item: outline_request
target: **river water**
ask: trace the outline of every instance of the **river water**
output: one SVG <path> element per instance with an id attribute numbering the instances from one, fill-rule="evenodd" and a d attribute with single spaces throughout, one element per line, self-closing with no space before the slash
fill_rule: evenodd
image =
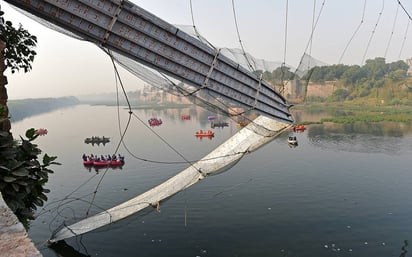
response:
<path id="1" fill-rule="evenodd" d="M 12 123 L 12 132 L 15 139 L 29 128 L 47 128 L 48 134 L 34 141 L 46 153 L 57 156 L 61 166 L 51 166 L 55 173 L 51 175 L 46 187 L 51 190 L 48 202 L 38 210 L 36 219 L 30 223 L 29 235 L 44 256 L 175 256 L 181 257 L 212 256 L 375 256 L 406 256 L 412 236 L 412 158 L 412 130 L 410 125 L 396 123 L 340 125 L 332 124 L 312 125 L 302 133 L 295 133 L 299 146 L 290 148 L 286 138 L 294 132 L 285 133 L 264 147 L 246 156 L 236 165 L 226 172 L 207 178 L 161 203 L 159 212 L 151 208 L 116 223 L 78 237 L 67 239 L 55 249 L 48 248 L 45 243 L 55 229 L 65 221 L 69 223 L 82 217 L 114 206 L 133 197 L 162 182 L 187 167 L 185 160 L 198 160 L 239 130 L 236 122 L 217 116 L 229 123 L 228 127 L 213 129 L 216 137 L 199 139 L 193 135 L 199 129 L 211 129 L 207 116 L 216 114 L 197 108 L 162 110 L 134 110 L 128 124 L 128 110 L 115 107 L 80 105 L 31 117 Z M 125 156 L 126 164 L 120 169 L 99 170 L 84 168 L 81 159 L 82 154 L 112 154 L 116 149 Z M 93 136 L 110 136 L 110 143 L 103 145 L 84 144 L 84 139 Z M 152 117 L 162 118 L 162 126 L 147 128 L 147 120 Z M 126 129 L 124 140 L 119 145 L 121 132 Z M 191 115 L 191 120 L 182 120 L 181 115 Z"/>

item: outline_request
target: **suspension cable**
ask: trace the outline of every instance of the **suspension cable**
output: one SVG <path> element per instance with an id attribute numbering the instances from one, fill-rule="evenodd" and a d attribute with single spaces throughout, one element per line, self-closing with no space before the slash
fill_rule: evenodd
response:
<path id="1" fill-rule="evenodd" d="M 397 1 L 399 6 L 401 6 L 401 7 L 407 16 L 408 17 L 408 21 L 406 29 L 404 35 L 402 43 L 402 45 L 399 52 L 398 59 L 400 59 L 401 54 L 403 50 L 407 36 L 410 24 L 410 23 L 412 19 L 411 15 L 410 15 L 400 1 L 401 0 L 399 0 Z"/>
<path id="2" fill-rule="evenodd" d="M 377 22 L 376 22 L 372 31 L 366 48 L 362 59 L 361 64 L 363 64 L 366 57 L 366 55 L 370 46 L 372 40 L 375 33 L 377 27 L 380 21 L 384 8 L 384 6 L 385 0 L 382 0 L 382 7 L 378 15 L 378 17 Z"/>
<path id="3" fill-rule="evenodd" d="M 282 94 L 285 88 L 285 84 L 284 79 L 285 75 L 284 68 L 286 66 L 286 62 L 287 44 L 288 26 L 288 0 L 286 0 L 285 13 L 285 22 L 284 41 L 284 46 L 283 61 L 281 67 L 281 83 L 282 87 L 281 92 Z"/>
<path id="4" fill-rule="evenodd" d="M 352 41 L 362 25 L 364 23 L 364 19 L 366 7 L 366 0 L 364 0 L 364 4 L 363 9 L 361 20 L 354 32 L 347 43 L 339 59 L 338 63 L 340 64 L 343 58 L 343 57 Z"/>
<path id="5" fill-rule="evenodd" d="M 238 25 L 236 13 L 234 0 L 232 0 L 232 7 L 234 18 L 235 25 L 239 42 L 240 45 L 247 63 L 248 63 L 248 66 L 251 71 L 255 71 L 256 70 L 255 67 L 252 66 L 247 55 L 242 42 L 241 39 L 239 30 Z"/>
<path id="6" fill-rule="evenodd" d="M 396 12 L 393 23 L 392 28 L 390 35 L 385 51 L 384 58 L 386 59 L 387 54 L 389 47 L 391 43 L 392 37 L 393 37 L 394 31 L 396 24 L 398 14 L 400 5 L 398 5 L 396 11 Z"/>

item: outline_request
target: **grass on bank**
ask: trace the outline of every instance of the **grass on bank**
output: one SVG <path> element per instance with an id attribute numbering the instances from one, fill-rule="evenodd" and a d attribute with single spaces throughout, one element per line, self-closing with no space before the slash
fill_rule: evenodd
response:
<path id="1" fill-rule="evenodd" d="M 354 105 L 343 103 L 314 103 L 310 104 L 295 105 L 293 108 L 299 110 L 305 110 L 305 112 L 316 114 L 317 113 L 326 113 L 330 117 L 322 119 L 318 121 L 303 121 L 299 123 L 308 125 L 309 124 L 319 124 L 325 122 L 343 123 L 366 122 L 379 122 L 386 121 L 407 123 L 412 122 L 412 107 L 410 106 L 399 105 L 389 106 Z"/>

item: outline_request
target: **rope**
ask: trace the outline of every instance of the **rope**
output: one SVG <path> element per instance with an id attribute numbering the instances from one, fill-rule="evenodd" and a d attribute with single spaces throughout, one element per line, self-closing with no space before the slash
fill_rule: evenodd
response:
<path id="1" fill-rule="evenodd" d="M 363 56 L 361 63 L 363 64 L 366 57 L 366 55 L 370 46 L 372 40 L 375 33 L 377 27 L 380 21 L 384 8 L 384 0 L 382 0 L 382 7 L 378 15 L 378 18 L 372 31 Z"/>
<path id="2" fill-rule="evenodd" d="M 200 35 L 197 30 L 195 25 L 193 11 L 192 5 L 192 1 L 190 0 L 190 8 L 192 23 L 193 28 L 195 33 L 199 40 L 200 39 L 201 39 Z"/>
<path id="3" fill-rule="evenodd" d="M 252 66 L 250 62 L 244 49 L 244 47 L 241 40 L 240 36 L 239 27 L 238 29 L 238 24 L 237 20 L 235 7 L 234 0 L 232 0 L 232 6 L 234 18 L 235 25 L 239 42 L 240 45 L 243 52 L 244 57 L 247 62 L 248 66 L 251 71 L 255 71 L 255 67 Z"/>
<path id="4" fill-rule="evenodd" d="M 281 80 L 282 88 L 280 92 L 282 95 L 284 91 L 287 80 L 285 83 L 284 78 L 285 76 L 284 67 L 286 67 L 286 60 L 287 44 L 288 26 L 288 0 L 286 0 L 285 20 L 285 27 L 284 42 L 284 46 L 283 61 L 281 67 Z"/>
<path id="5" fill-rule="evenodd" d="M 162 137 L 146 124 L 141 118 L 134 114 L 115 61 L 116 60 L 110 50 L 105 50 L 101 45 L 100 47 L 111 59 L 115 75 L 116 85 L 117 105 L 118 127 L 119 127 L 120 139 L 115 148 L 114 154 L 116 155 L 121 145 L 123 145 L 130 155 L 140 160 L 154 163 L 175 164 L 187 163 L 192 166 L 197 160 L 189 160 Z M 152 160 L 141 158 L 133 154 L 128 148 L 124 139 L 131 124 L 132 118 L 135 118 L 143 124 L 165 144 L 185 161 L 168 162 Z M 109 169 L 107 167 L 97 182 L 93 192 L 79 197 L 70 197 L 75 193 L 95 178 L 99 173 L 95 174 L 77 187 L 77 188 L 60 200 L 48 203 L 37 216 L 39 216 L 52 211 L 56 211 L 56 215 L 52 220 L 50 224 L 59 217 L 68 218 L 62 214 L 64 210 L 72 210 L 72 216 L 75 217 L 75 210 L 65 206 L 74 201 L 80 201 L 88 204 L 86 215 L 88 217 L 93 206 L 103 210 L 105 210 L 95 204 L 96 196 Z M 231 107 L 221 100 L 214 97 L 209 94 L 209 96 L 218 102 L 221 106 L 207 102 L 208 101 L 196 96 L 192 96 L 200 101 L 206 106 L 218 111 L 226 115 L 232 119 L 235 117 L 242 117 L 252 123 L 252 120 L 243 115 L 252 110 L 254 106 L 244 112 L 233 115 L 227 110 Z M 121 87 L 122 93 L 126 99 L 128 110 L 128 119 L 123 130 L 121 125 L 120 120 L 119 86 Z M 204 160 L 210 160 L 228 157 L 241 154 L 244 155 L 250 151 L 243 151 L 206 159 Z M 189 93 L 185 89 L 176 85 L 169 79 L 167 79 L 170 83 L 172 85 L 182 92 Z M 219 49 L 211 66 L 207 79 L 209 77 L 220 50 Z M 240 43 L 241 43 L 243 52 L 246 57 L 246 54 L 242 45 L 235 15 L 235 21 Z M 192 18 L 194 29 L 200 39 L 200 37 L 194 25 L 193 11 L 191 6 Z M 261 128 L 266 130 L 266 133 L 273 132 L 277 132 L 268 129 L 259 125 Z M 256 94 L 257 98 L 261 85 L 261 80 L 259 80 L 259 87 Z M 233 10 L 235 14 L 234 3 L 232 0 Z M 195 167 L 193 167 L 201 173 L 203 173 L 200 170 Z M 248 59 L 247 61 L 252 68 L 252 66 Z M 91 196 L 91 200 L 86 200 L 86 199 Z M 286 52 L 286 40 L 285 42 L 285 54 Z M 113 25 L 117 18 L 112 21 Z M 206 93 L 209 90 L 205 87 Z M 117 12 L 120 12 L 120 6 Z M 255 106 L 257 99 L 255 97 Z M 58 202 L 57 206 L 53 205 Z M 206 79 L 204 83 L 208 83 Z M 51 206 L 53 208 L 45 208 Z"/>
<path id="6" fill-rule="evenodd" d="M 193 10 L 192 4 L 192 0 L 190 0 L 190 8 L 192 23 L 193 28 L 195 33 L 197 37 L 200 41 L 204 41 L 210 46 L 215 49 L 216 49 L 209 41 L 202 37 L 201 36 L 197 29 L 195 25 Z"/>
<path id="7" fill-rule="evenodd" d="M 359 30 L 364 21 L 365 12 L 366 8 L 366 0 L 364 0 L 364 4 L 363 9 L 362 16 L 361 20 L 359 24 L 355 30 L 351 37 L 347 43 L 343 51 L 343 52 L 340 57 L 338 63 L 341 63 L 343 57 L 350 44 Z"/>
<path id="8" fill-rule="evenodd" d="M 314 0 L 313 3 L 312 21 L 312 32 L 314 29 L 315 16 L 316 6 L 316 0 Z M 310 42 L 309 51 L 309 55 L 311 55 L 312 45 L 313 41 L 313 37 L 311 37 Z"/>
<path id="9" fill-rule="evenodd" d="M 385 50 L 384 58 L 386 59 L 387 53 L 393 36 L 398 14 L 400 5 L 398 5 L 396 11 L 396 13 L 394 19 L 392 28 L 391 33 L 389 38 L 388 43 Z"/>
<path id="10" fill-rule="evenodd" d="M 124 0 L 121 0 L 110 23 L 107 30 L 106 30 L 104 38 L 102 44 L 103 45 L 105 44 L 109 36 L 114 25 L 115 24 L 122 9 L 124 4 Z"/>
<path id="11" fill-rule="evenodd" d="M 117 84 L 118 86 L 117 79 L 118 79 L 124 95 L 126 99 L 127 104 L 129 111 L 129 115 L 126 126 L 117 145 L 115 149 L 114 154 L 118 154 L 117 153 L 123 139 L 124 135 L 125 135 L 130 124 L 131 116 L 132 112 L 130 103 L 128 99 L 127 94 L 124 88 L 123 83 L 122 81 L 113 57 L 110 51 L 109 50 L 105 52 L 109 55 L 109 56 L 112 62 L 115 73 L 116 83 L 116 91 L 117 89 Z M 89 206 L 86 212 L 86 217 L 88 217 L 90 209 L 92 205 L 93 204 L 99 188 L 103 180 L 109 169 L 109 167 L 108 167 L 104 170 L 103 174 L 97 184 L 93 193 L 93 196 Z M 117 105 L 119 109 L 119 100 L 117 96 Z M 120 120 L 118 116 L 118 122 Z"/>
<path id="12" fill-rule="evenodd" d="M 325 4 L 326 0 L 324 0 L 321 5 L 321 7 L 320 9 L 315 23 L 312 27 L 311 33 L 307 44 L 303 54 L 301 58 L 298 66 L 295 70 L 294 74 L 296 74 L 303 61 L 310 44 L 310 41 L 311 43 L 315 31 L 320 18 L 322 12 Z M 309 78 L 308 79 L 309 81 Z"/>
<path id="13" fill-rule="evenodd" d="M 399 6 L 401 6 L 401 7 L 407 16 L 408 16 L 409 20 L 412 20 L 412 18 L 410 14 L 408 12 L 403 5 L 400 0 L 397 1 Z"/>
<path id="14" fill-rule="evenodd" d="M 401 0 L 398 0 L 398 5 L 401 6 L 401 7 L 407 16 L 408 17 L 408 21 L 406 29 L 404 35 L 401 47 L 399 53 L 398 58 L 399 60 L 404 47 L 408 32 L 410 23 L 412 19 L 411 15 L 409 15 L 409 14 L 400 1 Z"/>
<path id="15" fill-rule="evenodd" d="M 398 59 L 400 59 L 401 55 L 402 52 L 406 41 L 409 28 L 410 22 L 411 21 L 409 18 L 407 25 L 404 35 L 402 42 L 402 44 L 399 52 Z"/>

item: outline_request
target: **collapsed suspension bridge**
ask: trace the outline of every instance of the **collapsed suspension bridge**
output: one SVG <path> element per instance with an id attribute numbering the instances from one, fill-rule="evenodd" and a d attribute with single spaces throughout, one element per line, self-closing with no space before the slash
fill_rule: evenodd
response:
<path id="1" fill-rule="evenodd" d="M 120 60 L 129 60 L 134 63 L 126 67 L 131 70 L 137 65 L 142 65 L 148 69 L 133 70 L 135 74 L 154 83 L 165 84 L 168 90 L 206 102 L 214 101 L 216 109 L 228 111 L 229 107 L 241 107 L 243 111 L 235 115 L 243 115 L 253 112 L 260 114 L 255 120 L 198 162 L 190 163 L 189 167 L 158 186 L 124 203 L 73 224 L 64 227 L 52 235 L 50 242 L 54 242 L 85 233 L 128 216 L 149 206 L 158 205 L 160 201 L 192 185 L 205 177 L 225 170 L 232 166 L 247 153 L 253 151 L 272 140 L 293 122 L 286 100 L 267 83 L 255 74 L 222 54 L 220 49 L 210 46 L 128 1 L 120 0 L 35 0 L 28 1 L 14 0 L 4 0 L 35 18 L 39 18 L 78 38 L 89 41 L 108 52 L 118 55 Z M 152 70 L 162 75 L 155 75 Z M 175 83 L 171 80 L 180 81 Z"/>

